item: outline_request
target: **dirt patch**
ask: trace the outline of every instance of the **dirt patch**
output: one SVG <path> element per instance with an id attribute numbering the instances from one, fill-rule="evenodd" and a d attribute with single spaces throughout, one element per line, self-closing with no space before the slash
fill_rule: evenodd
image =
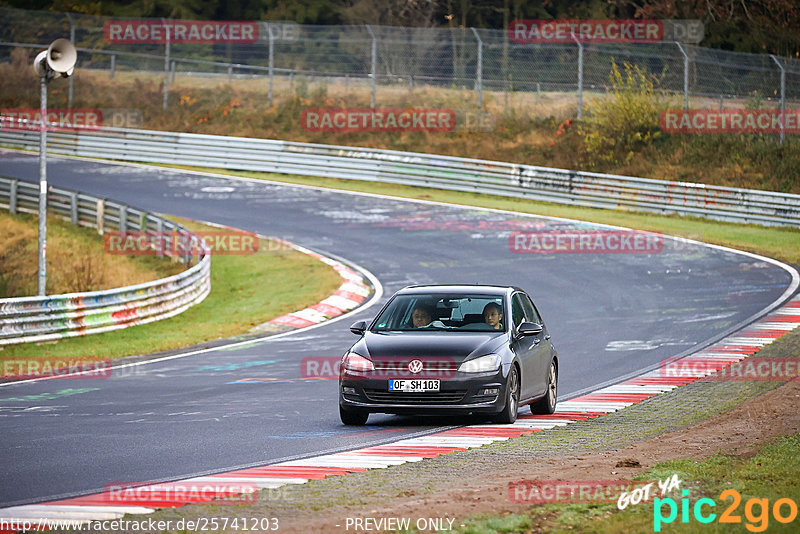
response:
<path id="1" fill-rule="evenodd" d="M 511 472 L 504 470 L 488 477 L 483 473 L 474 479 L 467 477 L 452 481 L 451 489 L 420 495 L 399 494 L 389 502 L 383 502 L 378 508 L 374 503 L 358 507 L 337 506 L 321 512 L 301 511 L 289 518 L 281 518 L 281 532 L 345 532 L 345 518 L 411 517 L 413 522 L 419 517 L 456 518 L 454 526 L 460 525 L 462 519 L 475 514 L 501 515 L 507 512 L 520 513 L 529 509 L 531 505 L 514 503 L 509 498 L 508 486 L 510 482 L 521 480 L 627 480 L 659 462 L 674 459 L 702 459 L 719 454 L 750 458 L 765 444 L 778 436 L 800 432 L 800 412 L 796 409 L 800 401 L 800 381 L 793 381 L 744 403 L 737 408 L 698 424 L 617 450 L 574 455 L 561 458 L 550 457 L 523 463 Z"/>

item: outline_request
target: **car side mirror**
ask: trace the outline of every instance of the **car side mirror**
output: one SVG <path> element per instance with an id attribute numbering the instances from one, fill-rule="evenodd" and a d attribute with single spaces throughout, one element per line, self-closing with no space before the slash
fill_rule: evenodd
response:
<path id="1" fill-rule="evenodd" d="M 518 329 L 518 334 L 521 336 L 531 336 L 540 334 L 543 330 L 543 326 L 537 323 L 529 322 L 522 322 Z"/>
<path id="2" fill-rule="evenodd" d="M 364 335 L 367 328 L 367 322 L 362 320 L 356 322 L 350 326 L 350 331 L 355 334 L 360 335 Z"/>

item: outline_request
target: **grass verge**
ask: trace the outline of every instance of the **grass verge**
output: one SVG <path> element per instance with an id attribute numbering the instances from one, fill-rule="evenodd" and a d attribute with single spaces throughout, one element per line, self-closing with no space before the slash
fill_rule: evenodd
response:
<path id="1" fill-rule="evenodd" d="M 649 214 L 638 212 L 579 207 L 490 195 L 374 182 L 256 172 L 171 165 L 159 165 L 168 167 L 215 173 L 296 184 L 325 187 L 342 190 L 381 194 L 407 198 L 505 210 L 552 217 L 559 217 L 626 227 L 672 235 L 730 247 L 759 254 L 794 264 L 800 264 L 800 229 L 787 227 L 770 227 L 713 221 L 696 217 Z"/>
<path id="2" fill-rule="evenodd" d="M 797 477 L 796 459 L 800 456 L 800 433 L 778 438 L 764 447 L 753 457 L 749 459 L 718 455 L 699 461 L 679 459 L 658 463 L 646 473 L 634 478 L 643 482 L 637 488 L 652 480 L 664 480 L 675 474 L 685 483 L 681 487 L 689 492 L 685 498 L 675 492 L 669 493 L 675 502 L 676 516 L 670 522 L 670 505 L 652 501 L 618 510 L 616 503 L 552 504 L 536 507 L 527 514 L 511 514 L 501 517 L 482 517 L 466 522 L 466 528 L 458 530 L 464 534 L 505 532 L 510 533 L 547 532 L 589 532 L 598 533 L 679 531 L 688 533 L 759 532 L 796 532 L 798 527 L 796 508 L 800 494 L 800 482 Z M 700 522 L 695 515 L 695 503 L 704 498 L 714 501 L 714 507 L 707 500 L 701 509 L 702 515 L 708 518 L 714 516 L 709 523 Z M 779 521 L 774 513 L 775 505 L 781 499 L 790 499 L 781 502 L 778 512 L 785 519 L 794 515 L 794 519 L 788 523 Z M 729 511 L 732 522 L 722 523 L 721 518 L 725 510 Z M 688 499 L 686 507 L 688 515 L 682 516 L 682 498 Z"/>
<path id="3" fill-rule="evenodd" d="M 253 327 L 283 314 L 303 308 L 320 301 L 335 291 L 343 283 L 338 274 L 327 265 L 314 258 L 274 242 L 261 239 L 257 253 L 249 255 L 212 255 L 211 292 L 203 302 L 172 318 L 112 332 L 50 342 L 12 345 L 0 349 L 0 361 L 10 357 L 43 358 L 56 356 L 63 357 L 90 357 L 115 358 L 168 350 L 247 333 Z M 179 220 L 183 224 L 193 230 L 219 231 L 219 229 L 187 221 Z"/>

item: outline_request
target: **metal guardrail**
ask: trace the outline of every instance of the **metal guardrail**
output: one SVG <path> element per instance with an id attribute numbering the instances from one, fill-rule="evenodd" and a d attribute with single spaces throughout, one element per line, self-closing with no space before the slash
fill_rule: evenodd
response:
<path id="1" fill-rule="evenodd" d="M 112 229 L 122 232 L 151 232 L 159 236 L 164 232 L 177 232 L 198 246 L 189 250 L 201 251 L 196 257 L 196 263 L 191 265 L 195 257 L 187 254 L 180 256 L 189 268 L 179 274 L 146 283 L 106 290 L 54 295 L 0 299 L 0 346 L 14 343 L 50 340 L 109 331 L 147 323 L 173 316 L 204 300 L 210 290 L 210 255 L 200 239 L 180 225 L 133 207 L 89 195 L 50 186 L 48 190 L 48 212 L 70 219 L 73 224 L 97 228 L 100 234 Z M 0 177 L 0 207 L 7 209 L 12 213 L 38 213 L 39 184 Z M 169 255 L 171 250 L 158 251 Z"/>
<path id="2" fill-rule="evenodd" d="M 697 216 L 732 222 L 800 226 L 800 195 L 575 171 L 465 158 L 388 150 L 209 135 L 139 130 L 105 128 L 100 130 L 58 132 L 48 134 L 49 149 L 56 153 L 131 161 L 177 164 L 373 181 L 492 194 L 581 206 Z M 7 128 L 0 135 L 0 145 L 14 146 L 34 150 L 38 148 L 39 132 L 28 130 L 11 131 Z"/>

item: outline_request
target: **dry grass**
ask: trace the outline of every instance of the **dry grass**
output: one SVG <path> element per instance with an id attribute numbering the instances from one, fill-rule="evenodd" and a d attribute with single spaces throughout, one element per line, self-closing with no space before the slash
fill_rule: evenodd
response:
<path id="1" fill-rule="evenodd" d="M 182 265 L 164 259 L 110 255 L 105 252 L 102 240 L 94 230 L 75 227 L 59 218 L 49 217 L 48 221 L 47 244 L 47 294 L 56 294 L 99 290 L 141 283 L 176 274 L 183 269 Z M 12 216 L 6 213 L 0 213 L 0 298 L 30 296 L 37 294 L 38 236 L 37 218 L 29 215 Z"/>
<path id="2" fill-rule="evenodd" d="M 268 83 L 265 77 L 198 76 L 179 73 L 170 84 L 168 111 L 162 111 L 164 74 L 117 71 L 112 80 L 108 71 L 80 69 L 75 74 L 73 107 L 135 109 L 141 112 L 143 123 L 130 126 L 150 129 L 381 148 L 470 157 L 526 164 L 750 188 L 800 193 L 796 170 L 800 157 L 793 136 L 783 148 L 777 145 L 775 135 L 735 134 L 664 134 L 655 142 L 641 149 L 624 163 L 598 165 L 587 151 L 582 137 L 575 127 L 559 133 L 562 121 L 576 117 L 577 107 L 575 92 L 484 91 L 483 110 L 495 116 L 493 131 L 374 133 L 345 133 L 305 132 L 299 118 L 304 109 L 314 107 L 369 108 L 372 88 L 366 80 L 356 80 L 275 76 L 273 107 L 267 103 Z M 477 112 L 477 96 L 472 87 L 451 87 L 411 86 L 405 81 L 377 87 L 377 107 L 439 107 L 453 109 L 458 114 Z M 30 66 L 31 50 L 14 50 L 12 63 L 0 64 L 0 107 L 38 107 L 38 87 Z M 67 107 L 67 80 L 57 79 L 50 83 L 50 107 Z M 593 103 L 605 97 L 603 89 L 584 92 L 585 114 L 591 114 Z M 695 98 L 691 106 L 716 109 L 720 100 L 712 98 Z M 742 108 L 756 101 L 725 99 L 723 106 Z M 756 105 L 773 108 L 775 102 L 760 98 Z"/>

